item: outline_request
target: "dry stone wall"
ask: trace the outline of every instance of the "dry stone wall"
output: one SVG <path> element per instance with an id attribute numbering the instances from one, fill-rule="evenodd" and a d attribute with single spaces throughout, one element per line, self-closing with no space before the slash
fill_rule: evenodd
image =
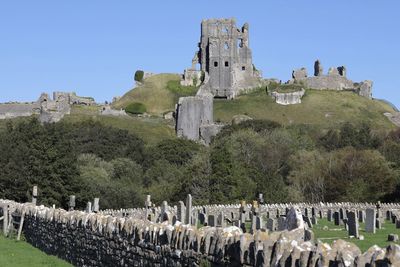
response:
<path id="1" fill-rule="evenodd" d="M 362 204 L 341 203 L 331 204 L 298 204 L 295 208 L 285 204 L 263 205 L 219 205 L 196 207 L 190 208 L 192 198 L 188 198 L 186 205 L 190 211 L 181 212 L 180 217 L 184 214 L 187 219 L 206 210 L 210 219 L 213 212 L 223 213 L 232 216 L 229 212 L 237 214 L 240 218 L 268 212 L 271 218 L 275 218 L 278 214 L 286 215 L 283 222 L 284 231 L 270 231 L 256 230 L 252 233 L 244 233 L 238 226 L 223 227 L 204 226 L 198 229 L 190 224 L 184 225 L 177 220 L 173 226 L 168 220 L 179 213 L 177 207 L 169 207 L 165 201 L 162 207 L 156 208 L 159 212 L 167 214 L 167 220 L 161 223 L 153 222 L 141 218 L 144 214 L 148 215 L 149 211 L 145 209 L 137 209 L 113 211 L 106 211 L 98 213 L 77 211 L 68 211 L 40 206 L 29 203 L 22 204 L 7 200 L 0 200 L 0 207 L 8 206 L 11 214 L 18 214 L 25 218 L 23 230 L 27 241 L 46 252 L 67 260 L 77 266 L 198 266 L 202 264 L 210 266 L 376 266 L 400 266 L 400 245 L 391 245 L 384 249 L 374 246 L 364 253 L 353 244 L 340 240 L 335 241 L 332 245 L 313 241 L 311 231 L 307 229 L 307 220 L 301 220 L 302 215 L 327 216 L 334 211 L 343 216 L 348 208 L 357 208 L 360 212 L 377 206 L 368 203 Z M 383 204 L 378 207 L 386 216 L 398 214 L 399 205 Z"/>

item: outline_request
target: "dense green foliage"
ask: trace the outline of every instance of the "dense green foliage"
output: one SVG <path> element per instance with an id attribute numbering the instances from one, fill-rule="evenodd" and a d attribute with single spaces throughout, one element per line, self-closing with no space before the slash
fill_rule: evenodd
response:
<path id="1" fill-rule="evenodd" d="M 130 103 L 125 109 L 126 112 L 132 114 L 136 115 L 137 114 L 142 114 L 146 112 L 147 111 L 146 107 L 143 103 L 137 102 L 133 102 L 135 103 Z"/>
<path id="2" fill-rule="evenodd" d="M 167 139 L 154 144 L 145 143 L 141 138 L 124 130 L 105 126 L 98 122 L 88 121 L 77 123 L 63 122 L 41 125 L 36 119 L 9 124 L 0 132 L 0 198 L 9 198 L 18 201 L 29 201 L 32 185 L 39 185 L 39 202 L 48 205 L 54 204 L 65 207 L 69 195 L 76 194 L 78 207 L 83 208 L 86 202 L 98 196 L 102 208 L 117 208 L 142 206 L 145 194 L 151 194 L 154 203 L 159 204 L 164 200 L 174 203 L 185 198 L 189 192 L 193 195 L 194 202 L 198 204 L 219 203 L 229 203 L 253 199 L 262 192 L 267 202 L 300 201 L 400 201 L 400 130 L 393 131 L 386 135 L 377 135 L 367 124 L 355 125 L 347 123 L 336 129 L 324 130 L 308 125 L 283 126 L 275 122 L 260 120 L 246 121 L 239 124 L 225 127 L 214 139 L 210 147 L 205 147 L 190 141 L 181 139 Z"/>
<path id="3" fill-rule="evenodd" d="M 140 70 L 138 70 L 135 72 L 134 79 L 135 81 L 142 82 L 144 77 L 144 71 Z"/>

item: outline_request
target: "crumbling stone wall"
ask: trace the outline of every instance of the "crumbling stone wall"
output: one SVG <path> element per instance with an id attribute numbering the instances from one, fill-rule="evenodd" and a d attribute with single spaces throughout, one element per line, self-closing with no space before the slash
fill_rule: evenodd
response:
<path id="1" fill-rule="evenodd" d="M 0 104 L 0 119 L 11 119 L 19 117 L 28 117 L 34 115 L 39 115 L 40 113 L 40 107 L 35 103 L 3 103 L 5 104 Z"/>
<path id="2" fill-rule="evenodd" d="M 294 92 L 284 93 L 277 92 L 275 91 L 271 93 L 272 97 L 275 98 L 276 103 L 283 105 L 300 104 L 302 98 L 305 93 L 305 91 L 303 88 L 302 90 Z"/>
<path id="3" fill-rule="evenodd" d="M 53 92 L 53 98 L 50 98 L 48 94 L 42 93 L 38 100 L 36 102 L 28 103 L 10 103 L 0 104 L 0 119 L 11 119 L 19 117 L 26 117 L 34 115 L 39 115 L 39 120 L 43 123 L 48 123 L 57 122 L 61 120 L 65 115 L 70 113 L 71 105 L 94 105 L 95 103 L 94 99 L 89 97 L 80 97 L 75 94 L 77 93 L 57 92 Z"/>
<path id="4" fill-rule="evenodd" d="M 288 83 L 298 82 L 296 83 L 302 83 L 306 87 L 311 89 L 322 90 L 350 90 L 355 92 L 361 96 L 366 97 L 372 100 L 372 88 L 373 82 L 367 80 L 360 83 L 355 83 L 346 77 L 347 71 L 345 66 L 340 66 L 336 68 L 333 67 L 329 68 L 327 76 L 323 74 L 323 67 L 318 59 L 314 64 L 314 77 L 308 77 L 306 68 L 302 68 L 298 70 L 294 70 L 292 76 L 293 79 Z"/>
<path id="5" fill-rule="evenodd" d="M 241 217 L 261 212 L 261 208 L 268 210 L 273 217 L 283 218 L 284 231 L 268 231 L 256 230 L 252 233 L 243 233 L 240 228 L 234 226 L 226 227 L 213 227 L 209 226 L 198 228 L 177 222 L 172 226 L 170 222 L 156 223 L 141 218 L 143 209 L 132 210 L 132 214 L 120 216 L 110 214 L 121 214 L 121 211 L 110 211 L 102 213 L 90 213 L 49 208 L 28 203 L 22 204 L 6 200 L 0 200 L 0 207 L 9 206 L 11 210 L 25 218 L 24 227 L 24 234 L 28 242 L 46 252 L 67 260 L 77 266 L 198 266 L 202 263 L 208 263 L 212 266 L 368 266 L 400 266 L 400 245 L 391 245 L 384 249 L 374 246 L 364 253 L 353 244 L 338 239 L 331 245 L 312 241 L 312 232 L 307 230 L 308 216 L 330 214 L 333 208 L 338 211 L 334 214 L 345 216 L 345 209 L 357 208 L 370 210 L 371 204 L 353 204 L 349 203 L 301 204 L 296 208 L 286 204 L 263 205 L 259 207 L 252 205 L 252 213 L 248 212 L 249 205 L 221 205 L 198 207 L 192 207 L 193 211 L 215 208 L 229 215 L 228 211 L 240 206 L 239 215 Z M 399 205 L 387 204 L 382 206 L 386 216 L 391 215 L 399 209 Z M 369 219 L 374 222 L 381 217 L 372 214 Z M 286 210 L 286 219 L 278 214 L 283 210 Z M 210 212 L 209 223 L 213 219 Z M 348 213 L 350 219 L 351 212 Z"/>
<path id="6" fill-rule="evenodd" d="M 184 97 L 180 98 L 176 108 L 176 132 L 178 137 L 182 137 L 191 140 L 203 142 L 205 144 L 209 144 L 211 140 L 211 137 L 217 134 L 222 126 L 214 124 L 213 117 L 213 96 L 209 93 L 202 93 L 204 94 L 199 94 L 193 97 Z"/>

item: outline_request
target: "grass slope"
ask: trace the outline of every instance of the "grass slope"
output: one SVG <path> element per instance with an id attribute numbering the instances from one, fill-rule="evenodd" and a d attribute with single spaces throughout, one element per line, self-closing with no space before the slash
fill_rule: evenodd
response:
<path id="1" fill-rule="evenodd" d="M 353 238 L 349 239 L 348 233 L 343 226 L 335 226 L 333 222 L 328 222 L 327 219 L 319 219 L 317 225 L 313 226 L 312 230 L 315 234 L 315 238 L 320 240 L 323 242 L 331 244 L 334 240 L 341 239 L 355 244 L 364 252 L 373 245 L 377 245 L 383 248 L 387 247 L 391 242 L 387 241 L 388 235 L 391 234 L 400 234 L 399 229 L 396 229 L 395 225 L 389 221 L 385 221 L 382 229 L 377 229 L 375 234 L 365 232 L 365 223 L 360 223 L 359 228 L 359 234 L 364 236 L 364 240 L 361 240 Z M 398 242 L 395 244 L 399 244 Z"/>
<path id="2" fill-rule="evenodd" d="M 0 266 L 15 267 L 44 267 L 48 266 L 57 267 L 62 267 L 73 266 L 68 263 L 54 256 L 50 256 L 39 250 L 28 243 L 23 241 L 18 241 L 10 239 L 7 239 L 0 235 Z"/>
<path id="3" fill-rule="evenodd" d="M 175 136 L 174 127 L 172 123 L 158 117 L 151 117 L 145 118 L 133 116 L 123 116 L 119 117 L 115 116 L 105 116 L 99 115 L 99 111 L 100 107 L 96 106 L 87 107 L 85 106 L 77 106 L 73 107 L 70 115 L 67 115 L 62 119 L 67 122 L 77 122 L 87 120 L 99 121 L 105 125 L 114 127 L 126 130 L 137 135 L 150 144 L 158 143 L 160 140 L 176 138 Z"/>
<path id="4" fill-rule="evenodd" d="M 125 108 L 129 104 L 134 102 L 138 102 L 143 103 L 146 107 L 148 113 L 157 114 L 162 114 L 169 111 L 173 111 L 176 103 L 174 94 L 170 91 L 166 89 L 168 81 L 180 81 L 180 75 L 176 74 L 158 74 L 148 78 L 144 81 L 143 85 L 137 87 L 133 89 L 128 92 L 123 96 L 115 103 L 112 105 L 116 108 Z"/>
<path id="5" fill-rule="evenodd" d="M 344 122 L 350 122 L 354 123 L 367 122 L 371 123 L 372 128 L 389 130 L 396 127 L 382 114 L 385 112 L 394 112 L 393 108 L 381 101 L 375 100 L 370 100 L 359 96 L 352 92 L 334 91 L 307 90 L 301 104 L 291 105 L 285 106 L 276 104 L 272 98 L 266 94 L 264 89 L 258 89 L 248 94 L 244 95 L 230 101 L 219 99 L 214 100 L 214 120 L 229 123 L 233 116 L 239 114 L 244 114 L 256 119 L 266 119 L 275 121 L 284 125 L 295 124 L 308 124 L 317 125 L 323 128 L 327 128 L 334 127 Z"/>

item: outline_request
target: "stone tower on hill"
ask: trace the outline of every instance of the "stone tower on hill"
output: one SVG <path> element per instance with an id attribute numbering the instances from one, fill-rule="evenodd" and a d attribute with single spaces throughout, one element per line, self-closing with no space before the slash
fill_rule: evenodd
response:
<path id="1" fill-rule="evenodd" d="M 259 86 L 260 82 L 260 74 L 253 65 L 252 58 L 252 53 L 249 47 L 249 26 L 246 22 L 241 29 L 237 29 L 235 19 L 208 19 L 201 22 L 201 39 L 199 45 L 199 51 L 195 53 L 192 63 L 192 67 L 185 70 L 183 85 L 197 85 L 202 72 L 204 75 L 204 82 L 200 89 L 200 93 L 205 92 L 211 93 L 214 97 L 219 97 L 231 99 L 235 97 L 241 91 Z M 200 64 L 200 70 L 196 70 L 196 64 Z"/>

